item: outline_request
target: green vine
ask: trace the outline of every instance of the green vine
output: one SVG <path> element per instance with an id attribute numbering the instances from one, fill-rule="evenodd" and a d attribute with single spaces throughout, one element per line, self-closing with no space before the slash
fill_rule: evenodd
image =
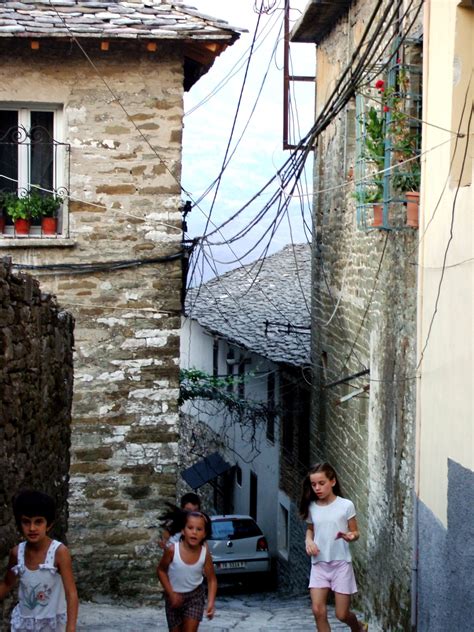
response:
<path id="1" fill-rule="evenodd" d="M 177 402 L 181 405 L 188 401 L 199 400 L 211 401 L 224 406 L 228 413 L 232 416 L 233 420 L 245 425 L 255 426 L 258 422 L 266 423 L 269 413 L 268 406 L 261 402 L 240 398 L 234 391 L 234 386 L 244 383 L 246 376 L 236 376 L 232 375 L 223 377 L 213 376 L 203 371 L 193 368 L 193 369 L 180 369 L 180 394 Z"/>

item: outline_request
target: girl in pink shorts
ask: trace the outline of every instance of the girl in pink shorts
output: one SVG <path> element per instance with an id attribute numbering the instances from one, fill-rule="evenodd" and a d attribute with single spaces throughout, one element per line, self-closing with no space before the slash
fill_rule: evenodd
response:
<path id="1" fill-rule="evenodd" d="M 356 616 L 350 609 L 351 595 L 357 592 L 349 544 L 359 539 L 359 534 L 354 505 L 350 500 L 343 498 L 335 470 L 329 463 L 321 463 L 311 467 L 304 480 L 300 508 L 300 514 L 307 523 L 307 528 L 305 542 L 307 554 L 311 556 L 312 562 L 309 585 L 313 611 L 318 632 L 331 632 L 327 616 L 327 600 L 330 589 L 335 593 L 336 617 L 349 626 L 352 632 L 363 632 L 367 630 L 367 625 L 359 622 Z"/>

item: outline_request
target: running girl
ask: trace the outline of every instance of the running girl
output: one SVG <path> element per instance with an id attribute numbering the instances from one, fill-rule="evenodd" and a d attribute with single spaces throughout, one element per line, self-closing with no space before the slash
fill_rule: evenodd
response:
<path id="1" fill-rule="evenodd" d="M 19 579 L 19 603 L 12 612 L 11 625 L 11 632 L 75 632 L 78 612 L 78 598 L 72 570 L 71 558 L 68 549 L 58 541 L 51 539 L 48 534 L 53 525 L 56 509 L 54 500 L 49 495 L 36 491 L 22 491 L 14 498 L 13 507 L 16 523 L 25 540 L 11 550 L 7 571 L 3 582 L 0 582 L 0 599 L 4 598 L 14 587 Z"/>
<path id="2" fill-rule="evenodd" d="M 337 618 L 349 626 L 352 632 L 364 632 L 368 626 L 359 622 L 356 616 L 350 609 L 351 597 L 357 590 L 351 559 L 349 544 L 359 539 L 359 534 L 354 505 L 350 500 L 343 498 L 335 470 L 329 463 L 321 463 L 312 467 L 304 479 L 300 507 L 300 515 L 307 523 L 305 543 L 307 553 L 312 559 L 312 564 L 309 585 L 313 612 L 318 632 L 331 632 L 327 616 L 327 600 L 330 589 L 335 593 L 335 608 Z"/>
<path id="3" fill-rule="evenodd" d="M 164 589 L 167 621 L 170 632 L 196 632 L 203 617 L 205 596 L 202 576 L 206 575 L 208 588 L 207 617 L 212 620 L 215 610 L 215 600 L 217 589 L 217 582 L 211 556 L 205 541 L 210 534 L 210 520 L 206 515 L 200 512 L 188 512 L 185 517 L 185 522 L 182 532 L 182 537 L 180 541 L 166 548 L 157 569 L 157 575 Z"/>

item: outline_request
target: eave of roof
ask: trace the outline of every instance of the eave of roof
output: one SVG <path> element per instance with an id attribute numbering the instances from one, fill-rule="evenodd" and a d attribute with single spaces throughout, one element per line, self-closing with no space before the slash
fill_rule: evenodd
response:
<path id="1" fill-rule="evenodd" d="M 319 44 L 330 31 L 339 18 L 345 13 L 353 0 L 310 0 L 305 9 L 301 17 L 294 26 L 290 34 L 290 40 L 293 42 Z"/>
<path id="2" fill-rule="evenodd" d="M 182 43 L 185 61 L 184 70 L 184 90 L 189 90 L 196 81 L 210 69 L 216 59 L 227 47 L 235 42 L 245 30 L 230 25 L 223 20 L 202 14 L 194 8 L 177 1 L 156 0 L 52 0 L 7 0 L 0 3 L 0 42 L 6 43 L 10 38 L 17 41 L 36 40 L 69 43 L 71 39 L 113 41 L 118 46 L 132 41 L 141 42 L 162 42 L 178 41 Z"/>
<path id="3" fill-rule="evenodd" d="M 200 13 L 195 9 L 178 2 L 169 2 L 157 0 L 85 0 L 77 2 L 73 0 L 54 0 L 50 3 L 46 0 L 8 0 L 0 3 L 0 37 L 17 38 L 69 38 L 73 36 L 80 38 L 174 40 L 210 40 L 225 41 L 229 44 L 235 40 L 243 30 L 229 25 L 227 22 Z"/>

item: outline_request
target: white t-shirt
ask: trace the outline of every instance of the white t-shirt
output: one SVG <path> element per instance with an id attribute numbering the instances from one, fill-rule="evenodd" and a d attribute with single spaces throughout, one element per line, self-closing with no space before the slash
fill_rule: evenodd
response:
<path id="1" fill-rule="evenodd" d="M 341 538 L 336 539 L 337 532 L 348 532 L 348 520 L 356 515 L 354 504 L 350 500 L 337 496 L 336 499 L 328 505 L 319 505 L 313 501 L 309 504 L 309 515 L 306 523 L 313 524 L 314 534 L 314 540 L 320 551 L 317 556 L 312 556 L 312 563 L 342 560 L 349 562 L 352 560 L 349 548 L 349 544 Z"/>

